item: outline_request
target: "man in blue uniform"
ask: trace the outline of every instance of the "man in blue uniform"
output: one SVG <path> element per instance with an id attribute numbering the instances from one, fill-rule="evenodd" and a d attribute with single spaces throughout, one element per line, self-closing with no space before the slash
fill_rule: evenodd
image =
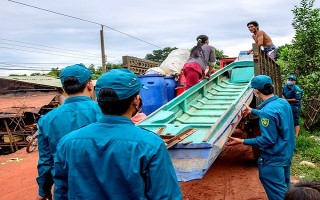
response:
<path id="1" fill-rule="evenodd" d="M 70 132 L 97 121 L 97 120 L 102 114 L 100 109 L 97 103 L 91 99 L 94 90 L 91 78 L 91 71 L 84 66 L 85 65 L 78 64 L 70 66 L 63 69 L 61 73 L 60 79 L 64 90 L 69 96 L 63 105 L 53 110 L 40 119 L 38 123 L 39 130 L 38 143 L 39 160 L 38 161 L 38 173 L 37 182 L 39 187 L 38 196 L 38 200 L 52 199 L 51 190 L 53 183 L 53 174 L 54 156 L 56 152 L 56 147 L 59 141 L 62 137 Z"/>
<path id="2" fill-rule="evenodd" d="M 301 102 L 303 91 L 296 85 L 297 79 L 296 75 L 289 75 L 287 78 L 287 84 L 283 86 L 282 90 L 283 96 L 289 103 L 291 107 L 294 119 L 294 123 L 295 135 L 298 136 L 300 129 L 300 123 L 299 119 L 301 108 Z"/>
<path id="3" fill-rule="evenodd" d="M 251 114 L 258 116 L 261 135 L 255 138 L 245 139 L 230 137 L 228 145 L 242 144 L 259 147 L 260 151 L 260 156 L 258 160 L 259 174 L 260 180 L 266 191 L 269 200 L 277 200 L 284 199 L 285 194 L 290 185 L 290 168 L 295 146 L 295 141 L 293 119 L 291 108 L 288 102 L 281 98 L 273 94 L 274 90 L 271 78 L 265 75 L 258 75 L 251 80 L 251 86 L 254 90 L 253 91 L 257 97 L 262 99 L 263 101 L 258 108 L 259 110 L 251 108 L 245 104 L 245 109 L 242 111 L 244 116 Z"/>
<path id="4" fill-rule="evenodd" d="M 71 133 L 62 138 L 58 145 L 54 164 L 55 172 L 54 176 L 55 188 L 54 194 L 56 199 L 106 199 L 111 200 L 152 199 L 166 199 L 175 200 L 182 199 L 181 191 L 176 176 L 173 166 L 164 142 L 159 136 L 154 133 L 135 126 L 130 118 L 136 114 L 140 108 L 141 102 L 139 95 L 139 91 L 144 87 L 138 77 L 130 71 L 125 69 L 113 69 L 103 75 L 97 80 L 96 87 L 96 94 L 99 105 L 104 115 L 96 122 Z"/>

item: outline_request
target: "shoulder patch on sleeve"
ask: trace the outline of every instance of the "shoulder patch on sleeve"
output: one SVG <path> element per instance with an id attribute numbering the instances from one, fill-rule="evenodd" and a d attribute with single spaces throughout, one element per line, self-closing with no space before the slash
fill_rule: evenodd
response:
<path id="1" fill-rule="evenodd" d="M 261 123 L 264 127 L 268 127 L 269 123 L 269 119 L 264 117 L 261 119 Z"/>

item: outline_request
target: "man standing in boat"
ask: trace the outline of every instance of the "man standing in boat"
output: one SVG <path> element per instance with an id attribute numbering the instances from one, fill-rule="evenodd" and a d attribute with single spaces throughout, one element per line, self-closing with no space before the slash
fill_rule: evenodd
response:
<path id="1" fill-rule="evenodd" d="M 252 34 L 252 37 L 255 42 L 255 43 L 259 45 L 259 47 L 262 46 L 263 48 L 264 53 L 270 57 L 272 59 L 274 59 L 275 55 L 276 51 L 275 53 L 276 48 L 271 39 L 269 35 L 267 35 L 264 31 L 260 30 L 259 29 L 259 25 L 256 21 L 252 21 L 246 24 L 249 30 Z M 252 49 L 246 52 L 249 54 L 254 50 Z"/>
<path id="2" fill-rule="evenodd" d="M 260 151 L 260 156 L 258 159 L 259 177 L 262 184 L 263 185 L 269 199 L 274 200 L 284 199 L 285 194 L 290 186 L 290 168 L 295 146 L 295 137 L 292 112 L 289 103 L 285 100 L 273 94 L 274 88 L 271 78 L 265 75 L 258 75 L 251 80 L 251 86 L 256 97 L 262 99 L 263 101 L 258 108 L 259 110 L 251 108 L 244 103 L 245 108 L 242 113 L 244 117 L 249 114 L 256 115 L 259 119 L 259 124 L 261 132 L 261 135 L 255 138 L 244 139 L 231 137 L 226 145 L 232 145 L 241 144 L 259 147 Z"/>

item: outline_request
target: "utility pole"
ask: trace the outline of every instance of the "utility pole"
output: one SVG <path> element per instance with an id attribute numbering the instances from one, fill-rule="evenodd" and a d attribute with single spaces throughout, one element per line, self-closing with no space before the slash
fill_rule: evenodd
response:
<path id="1" fill-rule="evenodd" d="M 102 72 L 105 73 L 106 71 L 106 58 L 104 44 L 104 38 L 103 25 L 101 25 L 100 36 L 101 44 L 101 48 L 102 64 Z"/>

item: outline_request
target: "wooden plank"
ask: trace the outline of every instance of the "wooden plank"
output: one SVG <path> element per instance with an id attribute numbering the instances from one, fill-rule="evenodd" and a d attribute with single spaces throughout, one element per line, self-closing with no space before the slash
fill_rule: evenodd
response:
<path id="1" fill-rule="evenodd" d="M 8 126 L 6 119 L 2 120 L 4 121 L 4 124 L 6 128 L 8 136 L 9 136 L 10 143 L 10 147 L 12 152 L 16 152 L 14 151 L 19 149 L 18 148 L 15 141 L 14 137 L 13 137 L 11 132 Z M 13 148 L 14 146 L 15 148 L 15 149 Z"/>
<path id="2" fill-rule="evenodd" d="M 168 149 L 178 143 L 184 139 L 197 131 L 199 129 L 192 128 L 190 129 L 188 129 L 177 135 L 170 139 L 166 141 L 167 147 Z"/>

